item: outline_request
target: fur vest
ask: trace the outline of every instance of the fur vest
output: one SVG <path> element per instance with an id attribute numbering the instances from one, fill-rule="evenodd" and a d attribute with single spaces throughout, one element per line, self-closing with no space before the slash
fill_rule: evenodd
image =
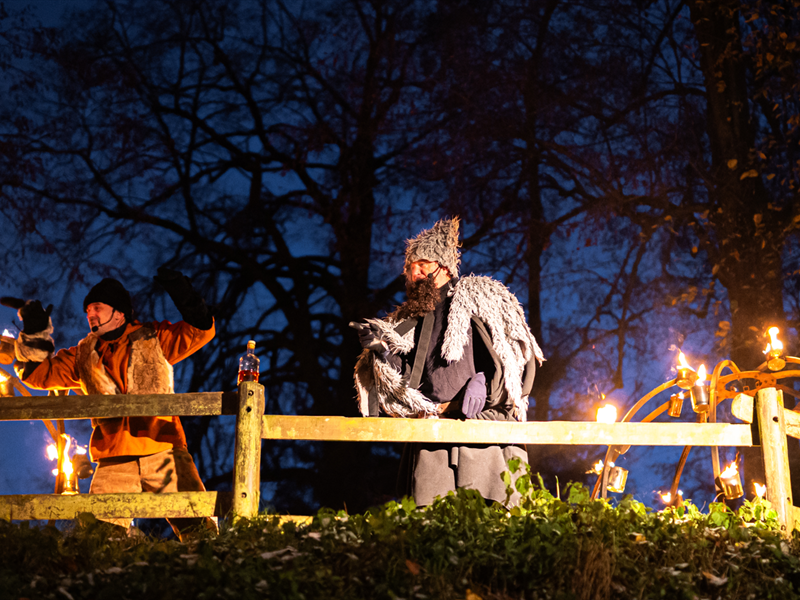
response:
<path id="1" fill-rule="evenodd" d="M 442 358 L 448 361 L 459 361 L 469 340 L 469 326 L 476 319 L 485 325 L 491 338 L 491 346 L 503 371 L 505 389 L 513 406 L 512 413 L 517 420 L 524 421 L 528 402 L 529 382 L 523 383 L 527 365 L 535 360 L 540 366 L 544 359 L 542 352 L 527 324 L 522 307 L 514 295 L 501 283 L 488 277 L 468 276 L 459 280 L 451 292 L 450 309 L 442 347 Z M 402 375 L 374 352 L 365 349 L 357 361 L 354 375 L 359 410 L 363 416 L 369 416 L 369 396 L 374 393 L 382 410 L 389 415 L 399 417 L 430 417 L 437 414 L 437 405 L 416 389 L 407 387 Z M 401 336 L 395 330 L 401 323 L 385 319 L 367 319 L 368 323 L 375 326 L 380 332 L 378 336 L 388 347 L 391 353 L 405 355 L 414 348 L 414 328 Z"/>
<path id="2" fill-rule="evenodd" d="M 126 373 L 126 389 L 121 391 L 107 373 L 96 350 L 98 336 L 90 334 L 78 343 L 75 367 L 85 393 L 110 395 L 123 393 L 130 394 L 168 394 L 174 391 L 173 369 L 163 354 L 155 329 L 149 325 L 145 325 L 129 334 L 128 339 L 131 350 Z"/>

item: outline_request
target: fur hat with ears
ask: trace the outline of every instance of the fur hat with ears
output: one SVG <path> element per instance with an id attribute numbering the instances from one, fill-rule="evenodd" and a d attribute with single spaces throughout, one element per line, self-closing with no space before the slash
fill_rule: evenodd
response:
<path id="1" fill-rule="evenodd" d="M 125 288 L 118 280 L 111 278 L 104 278 L 90 290 L 83 303 L 84 310 L 85 312 L 89 304 L 97 302 L 103 303 L 124 314 L 128 322 L 132 322 L 133 318 L 133 310 L 131 297 L 129 293 Z"/>
<path id="2" fill-rule="evenodd" d="M 459 217 L 454 217 L 450 219 L 441 219 L 430 229 L 424 230 L 415 238 L 406 241 L 404 272 L 407 272 L 412 263 L 421 260 L 433 261 L 446 268 L 452 277 L 458 277 L 459 273 L 458 268 L 460 262 L 459 239 Z"/>

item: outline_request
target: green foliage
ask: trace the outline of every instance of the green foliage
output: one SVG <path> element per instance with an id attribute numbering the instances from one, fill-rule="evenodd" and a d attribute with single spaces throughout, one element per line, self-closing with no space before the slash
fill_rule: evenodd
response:
<path id="1" fill-rule="evenodd" d="M 780 536 L 776 513 L 766 501 L 747 502 L 735 512 L 723 504 L 712 504 L 707 515 L 691 503 L 657 512 L 626 496 L 615 507 L 605 500 L 591 500 L 585 487 L 569 484 L 564 500 L 552 496 L 530 472 L 528 465 L 513 463 L 505 478 L 522 497 L 510 511 L 498 503 L 489 504 L 474 491 L 462 490 L 421 509 L 408 497 L 353 516 L 324 508 L 307 524 L 285 523 L 273 514 L 225 526 L 218 537 L 203 536 L 187 544 L 162 539 L 121 537 L 117 529 L 86 515 L 68 532 L 0 521 L 0 598 L 261 598 L 530 598 L 798 598 L 800 570 L 798 537 L 788 540 Z"/>

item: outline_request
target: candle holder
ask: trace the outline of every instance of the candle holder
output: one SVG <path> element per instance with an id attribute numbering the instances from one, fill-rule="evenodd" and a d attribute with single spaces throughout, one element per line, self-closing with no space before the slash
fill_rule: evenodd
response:
<path id="1" fill-rule="evenodd" d="M 716 482 L 719 489 L 721 489 L 724 495 L 727 500 L 733 500 L 742 497 L 744 494 L 742 485 L 739 477 L 738 472 L 731 476 L 723 477 L 721 476 L 716 478 Z"/>
<path id="2" fill-rule="evenodd" d="M 616 493 L 620 493 L 624 492 L 628 475 L 628 471 L 621 467 L 615 466 L 609 469 L 607 490 Z"/>
<path id="3" fill-rule="evenodd" d="M 783 369 L 786 365 L 786 361 L 782 357 L 782 349 L 773 349 L 768 352 L 767 359 L 767 366 L 770 371 L 779 371 Z"/>
<path id="4" fill-rule="evenodd" d="M 690 390 L 690 395 L 693 411 L 696 413 L 704 413 L 709 411 L 709 386 L 704 383 L 700 383 L 693 386 Z"/>
<path id="5" fill-rule="evenodd" d="M 677 370 L 676 385 L 685 390 L 690 390 L 695 384 L 698 378 L 697 372 L 689 366 L 680 366 Z"/>
<path id="6" fill-rule="evenodd" d="M 669 400 L 668 415 L 671 417 L 676 418 L 680 417 L 684 400 L 684 396 L 683 391 L 679 393 L 671 395 Z"/>

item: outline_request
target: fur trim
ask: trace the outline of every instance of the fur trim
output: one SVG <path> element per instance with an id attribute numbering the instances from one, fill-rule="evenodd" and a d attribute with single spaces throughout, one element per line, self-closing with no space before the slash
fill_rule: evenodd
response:
<path id="1" fill-rule="evenodd" d="M 45 330 L 32 334 L 28 334 L 21 332 L 15 342 L 15 355 L 17 360 L 21 362 L 43 362 L 53 354 L 54 347 L 54 343 L 51 335 L 54 331 L 51 318 L 49 319 L 48 326 Z"/>
<path id="2" fill-rule="evenodd" d="M 427 260 L 436 262 L 449 270 L 451 277 L 458 277 L 458 269 L 460 261 L 459 242 L 458 238 L 459 232 L 459 218 L 455 217 L 451 219 L 441 219 L 430 229 L 421 231 L 416 238 L 407 240 L 404 267 L 404 272 L 408 271 L 410 264 L 419 260 Z"/>
<path id="3" fill-rule="evenodd" d="M 364 319 L 368 324 L 373 325 L 378 329 L 378 339 L 385 342 L 391 353 L 405 355 L 413 349 L 414 345 L 414 329 L 409 330 L 403 337 L 399 335 L 394 331 L 402 321 L 392 321 L 380 319 Z"/>
<path id="4" fill-rule="evenodd" d="M 131 334 L 131 353 L 127 373 L 127 394 L 166 394 L 173 393 L 174 387 L 174 373 L 173 368 L 166 359 L 160 346 L 155 330 L 149 326 L 144 326 Z"/>
<path id="5" fill-rule="evenodd" d="M 359 410 L 363 416 L 369 416 L 368 397 L 370 388 L 375 387 L 380 407 L 387 414 L 394 417 L 417 418 L 425 418 L 437 416 L 437 406 L 416 389 L 407 387 L 401 375 L 386 361 L 376 356 L 374 352 L 364 349 L 356 364 L 355 375 L 355 382 L 358 395 Z M 413 339 L 413 329 L 411 333 Z"/>
<path id="6" fill-rule="evenodd" d="M 459 361 L 463 356 L 463 349 L 468 340 L 468 332 L 471 317 L 478 317 L 487 327 L 491 335 L 493 347 L 505 368 L 505 386 L 510 398 L 514 399 L 517 416 L 527 410 L 527 397 L 522 398 L 521 387 L 525 365 L 535 356 L 540 366 L 544 359 L 543 355 L 527 324 L 522 307 L 517 299 L 503 284 L 488 277 L 480 276 L 470 276 L 462 279 L 456 284 L 452 298 L 442 349 L 442 357 L 448 361 Z"/>
<path id="7" fill-rule="evenodd" d="M 75 362 L 77 372 L 82 385 L 86 393 L 92 395 L 97 394 L 110 395 L 119 394 L 120 390 L 108 374 L 95 349 L 99 338 L 96 334 L 92 333 L 78 343 Z"/>

